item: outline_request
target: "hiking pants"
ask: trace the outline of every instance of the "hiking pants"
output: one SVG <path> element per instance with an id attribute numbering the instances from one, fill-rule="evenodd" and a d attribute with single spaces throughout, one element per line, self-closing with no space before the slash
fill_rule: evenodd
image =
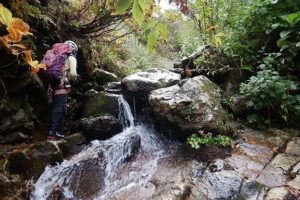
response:
<path id="1" fill-rule="evenodd" d="M 67 106 L 66 106 L 68 94 L 61 94 L 57 95 L 54 95 L 53 98 L 53 104 L 50 123 L 49 130 L 49 132 L 58 132 L 61 134 L 63 134 L 63 127 L 64 119 L 67 113 Z"/>

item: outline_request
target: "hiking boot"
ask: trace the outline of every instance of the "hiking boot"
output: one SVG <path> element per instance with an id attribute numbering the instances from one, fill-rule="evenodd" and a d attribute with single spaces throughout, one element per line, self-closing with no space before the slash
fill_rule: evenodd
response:
<path id="1" fill-rule="evenodd" d="M 56 131 L 54 131 L 50 130 L 48 133 L 48 139 L 51 140 L 56 140 L 64 138 L 64 135 L 63 134 Z"/>

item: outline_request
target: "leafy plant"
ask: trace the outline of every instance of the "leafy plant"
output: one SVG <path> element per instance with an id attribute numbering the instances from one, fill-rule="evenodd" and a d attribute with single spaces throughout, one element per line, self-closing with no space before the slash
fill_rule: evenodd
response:
<path id="1" fill-rule="evenodd" d="M 254 108 L 256 110 L 260 110 L 267 109 L 269 121 L 271 120 L 271 111 L 278 111 L 281 117 L 287 122 L 290 112 L 289 111 L 293 110 L 293 106 L 295 108 L 291 102 L 295 102 L 296 97 L 290 94 L 291 91 L 295 91 L 298 86 L 294 81 L 286 79 L 280 76 L 278 72 L 272 69 L 268 68 L 264 65 L 261 65 L 261 71 L 258 72 L 256 76 L 252 76 L 246 83 L 242 83 L 240 89 L 242 94 L 248 97 L 249 101 L 247 102 L 247 106 Z"/>
<path id="2" fill-rule="evenodd" d="M 201 146 L 211 144 L 224 147 L 229 146 L 232 144 L 232 140 L 230 137 L 223 135 L 212 136 L 212 134 L 205 134 L 207 135 L 202 134 L 202 136 L 196 135 L 198 134 L 192 134 L 187 140 L 187 142 L 192 148 L 199 149 Z"/>
<path id="3" fill-rule="evenodd" d="M 25 54 L 25 59 L 30 66 L 33 73 L 37 73 L 41 67 L 42 68 L 45 69 L 46 66 L 43 64 L 39 64 L 39 62 L 37 61 L 33 61 L 32 59 L 30 50 L 25 50 L 26 48 L 21 42 L 24 36 L 32 35 L 32 33 L 28 31 L 30 30 L 30 26 L 21 19 L 12 17 L 12 14 L 9 9 L 5 8 L 1 3 L 0 6 L 0 25 L 4 26 L 9 34 L 0 37 L 1 40 L 3 45 L 7 50 L 9 54 L 12 54 L 17 56 L 21 54 Z M 2 65 L 0 68 L 4 68 Z"/>

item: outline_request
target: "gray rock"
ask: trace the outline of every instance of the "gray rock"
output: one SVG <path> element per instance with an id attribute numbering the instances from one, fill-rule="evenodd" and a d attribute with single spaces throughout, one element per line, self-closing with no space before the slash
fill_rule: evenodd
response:
<path id="1" fill-rule="evenodd" d="M 223 170 L 224 166 L 225 165 L 223 160 L 219 159 L 216 159 L 210 163 L 208 167 L 209 168 L 211 172 L 218 172 L 222 170 Z"/>
<path id="2" fill-rule="evenodd" d="M 84 136 L 88 138 L 87 139 L 91 140 L 96 139 L 105 139 L 109 138 L 114 135 L 121 132 L 123 128 L 120 122 L 114 116 L 110 115 L 103 115 L 105 116 L 94 117 L 84 118 L 80 120 L 80 124 L 81 128 L 84 132 Z"/>
<path id="3" fill-rule="evenodd" d="M 297 175 L 295 178 L 290 181 L 287 182 L 287 186 L 288 185 L 293 188 L 297 191 L 300 191 L 300 175 Z"/>
<path id="4" fill-rule="evenodd" d="M 295 198 L 293 198 L 291 193 L 289 192 L 287 188 L 283 187 L 275 187 L 277 188 L 273 188 L 269 190 L 265 198 L 265 200 L 292 200 Z"/>
<path id="5" fill-rule="evenodd" d="M 40 142 L 35 144 L 28 149 L 22 151 L 14 152 L 8 155 L 9 169 L 10 173 L 15 174 L 21 174 L 28 178 L 36 178 L 40 176 L 44 170 L 46 166 L 50 164 L 53 165 L 63 160 L 62 154 L 57 144 L 53 142 L 46 141 L 44 142 Z"/>
<path id="6" fill-rule="evenodd" d="M 291 177 L 294 178 L 298 175 L 300 175 L 300 162 L 298 162 L 293 168 L 290 173 Z"/>
<path id="7" fill-rule="evenodd" d="M 12 144 L 22 142 L 29 138 L 29 136 L 19 131 L 15 131 L 17 132 L 13 132 L 5 135 L 2 139 L 2 141 L 0 138 L 0 144 Z"/>
<path id="8" fill-rule="evenodd" d="M 242 183 L 242 179 L 237 172 L 233 171 L 228 171 L 222 170 L 224 171 L 216 172 L 212 173 L 206 170 L 203 176 L 199 181 L 197 185 L 204 195 L 203 196 L 210 200 L 217 199 L 234 199 L 235 197 L 239 192 L 240 187 Z"/>
<path id="9" fill-rule="evenodd" d="M 287 145 L 285 152 L 286 153 L 293 155 L 300 156 L 300 137 L 294 137 Z"/>
<path id="10" fill-rule="evenodd" d="M 122 85 L 125 92 L 132 93 L 148 93 L 153 90 L 160 88 L 167 87 L 176 84 L 180 81 L 180 75 L 169 71 L 165 69 L 151 69 L 144 72 L 139 72 L 135 74 L 130 75 L 126 77 L 122 80 Z"/>
<path id="11" fill-rule="evenodd" d="M 227 122 L 228 118 L 227 114 L 222 107 L 220 103 L 221 93 L 217 85 L 216 85 L 207 78 L 203 76 L 198 76 L 191 79 L 186 79 L 179 82 L 179 84 L 169 87 L 155 90 L 150 93 L 149 102 L 155 114 L 162 124 L 166 125 L 166 121 L 172 125 L 169 128 L 179 129 L 181 133 L 189 133 L 204 129 L 212 132 L 216 134 L 230 134 L 230 128 Z"/>
<path id="12" fill-rule="evenodd" d="M 110 72 L 103 70 L 97 68 L 93 71 L 92 76 L 98 84 L 103 85 L 109 82 L 114 82 L 118 81 L 118 77 L 114 74 Z"/>
<path id="13" fill-rule="evenodd" d="M 257 183 L 258 182 L 265 185 L 269 187 L 276 187 L 285 185 L 288 178 L 288 173 L 291 168 L 300 160 L 300 157 L 293 156 L 288 154 L 278 154 L 264 169 L 263 171 L 257 179 Z"/>
<path id="14" fill-rule="evenodd" d="M 251 108 L 247 106 L 246 101 L 247 103 L 247 98 L 245 96 L 239 95 L 232 95 L 229 100 L 229 106 L 234 114 L 238 116 L 247 114 L 248 113 L 251 111 Z"/>
<path id="15" fill-rule="evenodd" d="M 260 184 L 255 181 L 251 181 L 244 179 L 237 198 L 236 199 L 256 200 L 263 200 L 265 195 L 268 188 Z"/>
<path id="16" fill-rule="evenodd" d="M 21 129 L 32 130 L 34 127 L 34 123 L 32 122 L 30 118 L 31 118 L 25 111 L 24 109 L 19 109 L 19 110 L 12 115 L 13 116 L 8 116 L 0 120 L 0 134 L 4 134 L 7 132 L 13 131 L 17 129 Z"/>
<path id="17" fill-rule="evenodd" d="M 122 88 L 121 87 L 121 82 L 110 82 L 104 85 L 104 91 L 110 93 L 121 93 Z"/>
<path id="18" fill-rule="evenodd" d="M 65 138 L 65 139 L 70 147 L 76 146 L 77 145 L 82 144 L 86 142 L 86 138 L 84 137 L 82 133 L 75 133 L 70 135 L 66 137 Z"/>
<path id="19" fill-rule="evenodd" d="M 173 66 L 175 68 L 181 68 L 182 70 L 183 66 L 181 61 L 176 61 Z"/>
<path id="20" fill-rule="evenodd" d="M 99 93 L 99 92 L 94 89 L 91 89 L 87 91 L 83 94 L 88 97 L 92 97 Z"/>
<path id="21" fill-rule="evenodd" d="M 115 116 L 118 116 L 119 108 L 118 103 L 119 105 L 118 100 L 119 96 L 118 95 L 110 94 L 105 92 L 101 92 L 98 94 L 96 94 L 89 99 L 87 101 L 84 106 L 84 112 L 83 110 L 84 116 L 84 117 L 95 116 L 99 116 L 109 114 L 111 114 Z"/>

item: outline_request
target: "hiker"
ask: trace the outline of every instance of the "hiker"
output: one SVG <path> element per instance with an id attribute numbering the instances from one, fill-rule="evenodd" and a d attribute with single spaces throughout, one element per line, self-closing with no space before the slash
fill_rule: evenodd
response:
<path id="1" fill-rule="evenodd" d="M 78 47 L 75 42 L 69 40 L 65 42 L 53 45 L 52 49 L 47 51 L 42 61 L 47 66 L 46 73 L 51 80 L 49 81 L 48 92 L 49 101 L 53 103 L 52 108 L 50 123 L 48 133 L 48 139 L 59 139 L 64 137 L 63 129 L 63 125 L 64 119 L 67 113 L 67 98 L 70 91 L 70 81 L 73 80 L 75 81 L 77 78 L 77 64 L 76 55 L 78 51 Z"/>

